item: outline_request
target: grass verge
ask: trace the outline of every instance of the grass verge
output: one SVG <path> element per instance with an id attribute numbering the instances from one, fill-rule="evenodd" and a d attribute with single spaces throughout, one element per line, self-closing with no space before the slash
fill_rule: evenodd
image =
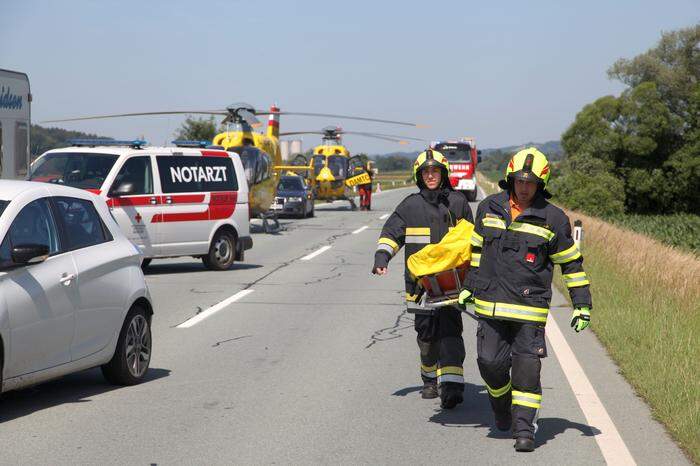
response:
<path id="1" fill-rule="evenodd" d="M 664 424 L 672 435 L 695 462 L 700 463 L 700 335 L 700 261 L 691 253 L 686 253 L 660 243 L 642 234 L 629 231 L 607 222 L 575 212 L 566 211 L 571 221 L 582 220 L 584 228 L 583 249 L 586 271 L 591 280 L 594 306 L 591 327 L 634 389 L 649 405 L 655 418 Z M 496 190 L 496 184 L 482 177 L 481 188 L 490 193 Z M 556 284 L 561 288 L 561 281 L 557 279 Z"/>

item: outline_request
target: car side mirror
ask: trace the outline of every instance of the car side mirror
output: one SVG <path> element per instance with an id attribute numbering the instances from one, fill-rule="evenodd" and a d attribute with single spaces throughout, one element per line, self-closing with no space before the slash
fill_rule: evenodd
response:
<path id="1" fill-rule="evenodd" d="M 49 256 L 49 249 L 48 245 L 38 244 L 22 244 L 13 247 L 11 253 L 12 260 L 15 264 L 22 265 L 28 265 L 35 264 L 45 261 Z"/>
<path id="2" fill-rule="evenodd" d="M 133 194 L 135 191 L 135 187 L 133 183 L 129 182 L 121 182 L 116 188 L 112 190 L 110 194 L 115 197 L 127 196 Z"/>

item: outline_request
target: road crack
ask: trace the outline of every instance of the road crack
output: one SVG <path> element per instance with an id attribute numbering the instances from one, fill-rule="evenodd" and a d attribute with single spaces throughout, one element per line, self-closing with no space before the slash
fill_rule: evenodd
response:
<path id="1" fill-rule="evenodd" d="M 245 336 L 241 336 L 225 340 L 219 341 L 212 345 L 212 347 L 217 347 L 225 343 L 241 340 L 243 339 L 252 337 L 252 335 L 243 335 Z"/>
<path id="2" fill-rule="evenodd" d="M 402 331 L 409 328 L 412 328 L 414 324 L 414 320 L 407 315 L 407 311 L 404 307 L 401 313 L 397 316 L 396 320 L 392 326 L 376 330 L 370 337 L 370 342 L 364 349 L 369 349 L 377 343 L 389 341 L 403 337 Z M 400 326 L 403 324 L 407 324 L 409 325 Z"/>

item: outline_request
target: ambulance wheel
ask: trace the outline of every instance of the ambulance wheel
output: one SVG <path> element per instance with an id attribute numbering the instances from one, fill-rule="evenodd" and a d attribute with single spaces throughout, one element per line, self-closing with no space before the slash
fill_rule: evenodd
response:
<path id="1" fill-rule="evenodd" d="M 209 253 L 201 258 L 207 268 L 211 270 L 221 271 L 229 269 L 233 263 L 235 258 L 236 245 L 234 236 L 230 233 L 226 231 L 220 230 L 215 235 L 210 246 Z"/>

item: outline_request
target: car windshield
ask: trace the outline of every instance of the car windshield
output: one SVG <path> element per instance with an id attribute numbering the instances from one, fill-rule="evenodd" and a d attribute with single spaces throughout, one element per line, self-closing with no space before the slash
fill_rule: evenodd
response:
<path id="1" fill-rule="evenodd" d="M 471 159 L 470 146 L 461 144 L 459 145 L 452 144 L 448 145 L 439 146 L 435 149 L 440 152 L 450 161 L 470 161 Z"/>
<path id="2" fill-rule="evenodd" d="M 282 178 L 279 183 L 278 190 L 283 191 L 299 191 L 303 190 L 303 185 L 301 179 L 296 177 L 291 177 L 287 178 Z"/>
<path id="3" fill-rule="evenodd" d="M 4 212 L 4 211 L 9 203 L 9 201 L 1 200 L 0 201 L 0 218 Z"/>
<path id="4" fill-rule="evenodd" d="M 38 159 L 33 166 L 28 179 L 32 181 L 46 182 L 60 184 L 83 189 L 100 189 L 102 185 L 119 156 L 112 154 L 86 153 L 70 153 L 62 152 L 60 153 L 48 154 Z"/>

